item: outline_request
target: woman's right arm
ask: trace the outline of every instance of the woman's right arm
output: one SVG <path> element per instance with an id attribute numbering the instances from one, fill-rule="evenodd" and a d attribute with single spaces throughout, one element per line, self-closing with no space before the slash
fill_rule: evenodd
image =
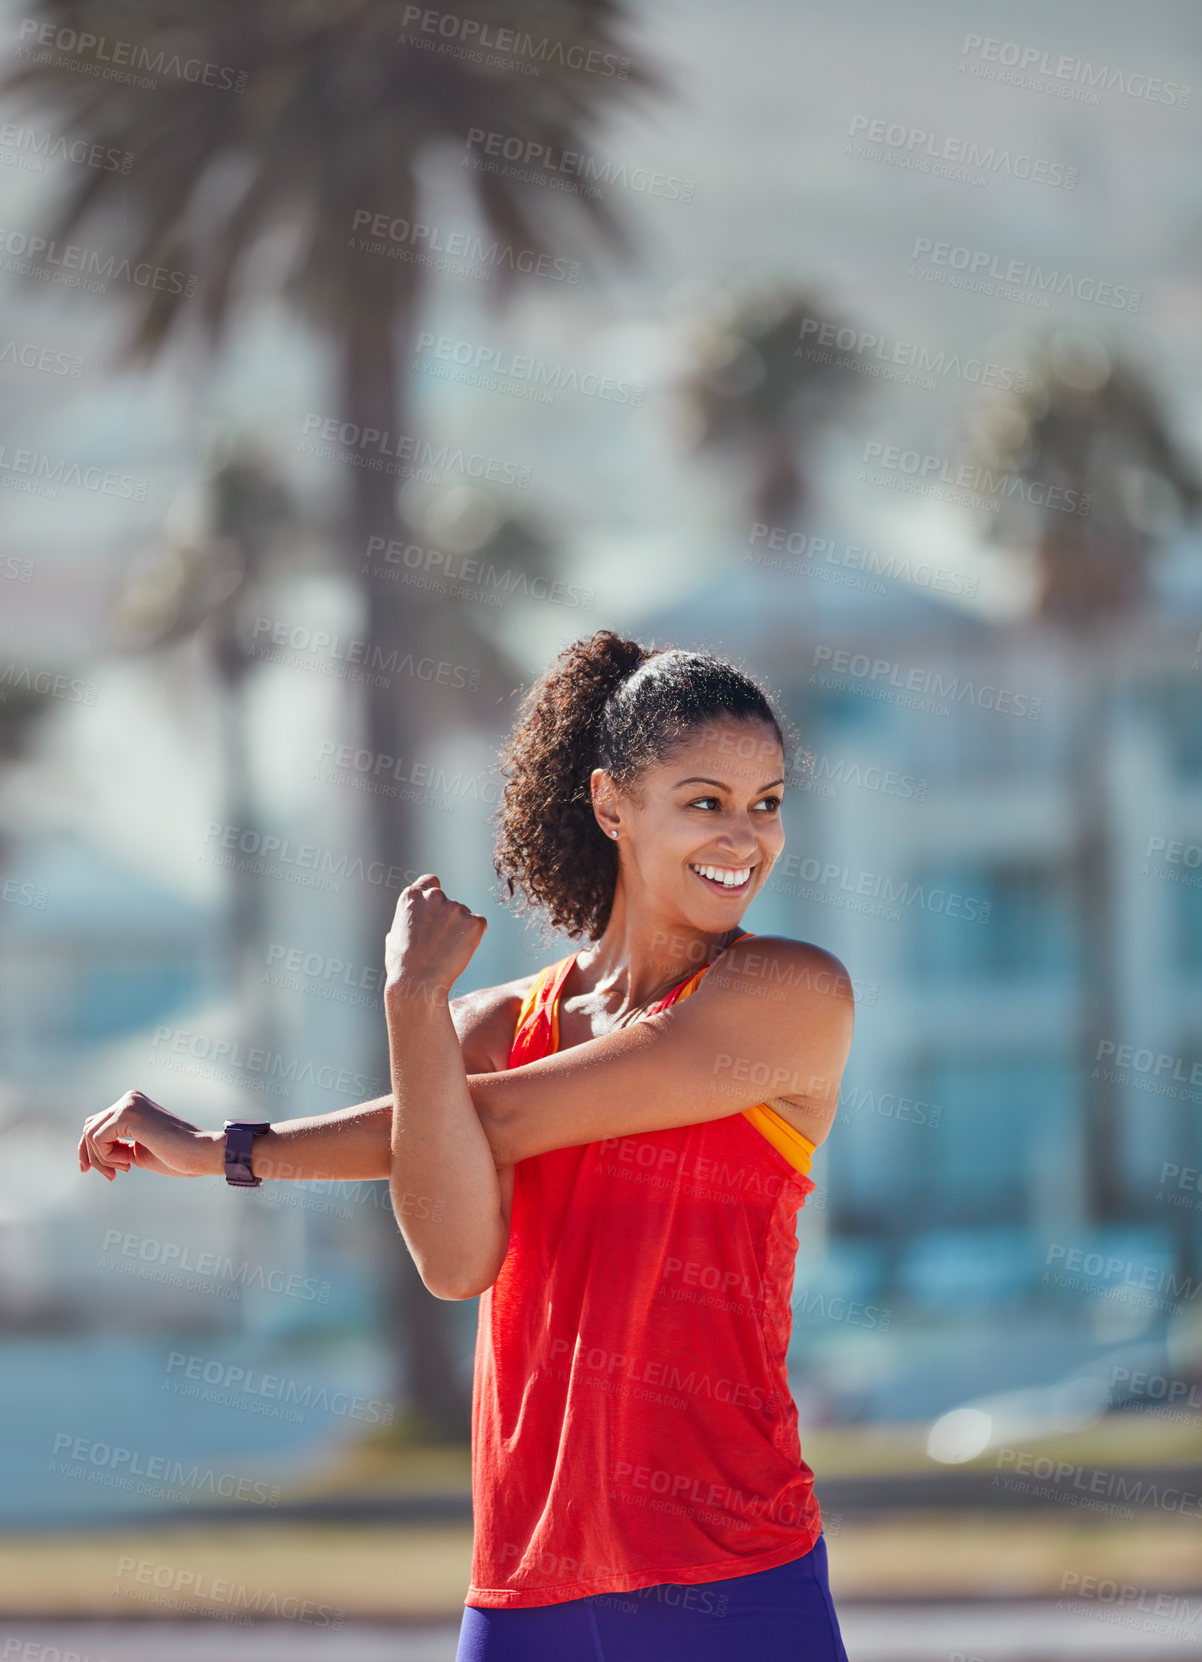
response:
<path id="1" fill-rule="evenodd" d="M 327 1114 L 274 1122 L 270 1131 L 253 1139 L 251 1172 L 259 1178 L 370 1180 L 389 1177 L 390 1095 Z M 91 1116 L 85 1123 L 78 1150 L 81 1171 L 96 1170 L 112 1182 L 117 1172 L 137 1168 L 177 1176 L 224 1175 L 224 1131 L 198 1128 L 153 1101 L 143 1092 L 134 1088 L 101 1114 Z"/>
<path id="2" fill-rule="evenodd" d="M 270 1131 L 253 1139 L 252 1174 L 268 1180 L 315 1180 L 370 1181 L 390 1178 L 393 1105 L 391 1094 L 325 1114 L 274 1122 Z M 80 1171 L 95 1170 L 112 1182 L 118 1172 L 135 1168 L 182 1176 L 224 1175 L 224 1131 L 197 1128 L 135 1089 L 86 1121 L 78 1148 Z M 460 995 L 449 1005 L 469 1074 L 505 1070 L 518 1009 L 529 980 L 529 976 L 504 985 Z"/>

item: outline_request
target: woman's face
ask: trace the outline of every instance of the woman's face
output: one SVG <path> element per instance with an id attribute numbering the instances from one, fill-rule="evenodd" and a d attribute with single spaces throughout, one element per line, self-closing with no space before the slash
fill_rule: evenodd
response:
<path id="1" fill-rule="evenodd" d="M 767 722 L 721 718 L 696 729 L 664 761 L 646 768 L 630 796 L 619 793 L 603 770 L 594 770 L 594 801 L 598 818 L 607 835 L 616 828 L 622 879 L 629 902 L 708 934 L 720 934 L 738 924 L 750 900 L 763 885 L 784 843 L 784 832 L 780 814 L 785 768 L 781 743 Z"/>

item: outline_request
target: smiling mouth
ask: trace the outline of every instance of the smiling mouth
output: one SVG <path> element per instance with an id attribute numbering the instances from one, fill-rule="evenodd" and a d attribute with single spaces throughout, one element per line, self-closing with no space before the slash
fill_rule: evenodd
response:
<path id="1" fill-rule="evenodd" d="M 711 889 L 729 895 L 739 895 L 746 892 L 749 887 L 755 866 L 733 867 L 690 864 L 690 870 Z"/>

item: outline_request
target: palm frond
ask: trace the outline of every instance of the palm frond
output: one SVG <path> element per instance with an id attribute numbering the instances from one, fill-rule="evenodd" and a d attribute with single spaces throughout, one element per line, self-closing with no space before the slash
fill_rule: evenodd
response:
<path id="1" fill-rule="evenodd" d="M 419 279 L 414 269 L 348 247 L 351 216 L 360 207 L 395 218 L 414 213 L 414 178 L 426 153 L 466 143 L 473 127 L 515 135 L 552 150 L 586 148 L 614 107 L 667 87 L 661 72 L 623 50 L 629 20 L 619 0 L 471 0 L 463 15 L 478 28 L 455 51 L 432 50 L 408 29 L 402 0 L 229 0 L 36 0 L 29 13 L 36 23 L 114 43 L 152 85 L 90 75 L 86 54 L 51 49 L 45 61 L 19 60 L 0 80 L 0 88 L 52 112 L 66 132 L 134 156 L 130 174 L 93 169 L 56 204 L 50 235 L 61 241 L 100 229 L 130 243 L 117 256 L 197 273 L 200 323 L 213 342 L 220 338 L 252 246 L 282 227 L 298 239 L 298 253 L 289 290 L 311 316 L 337 328 L 367 304 L 386 311 L 409 304 Z M 598 197 L 549 191 L 483 172 L 470 175 L 478 208 L 490 235 L 538 253 L 580 257 L 595 247 L 629 260 L 635 247 L 619 213 Z M 123 362 L 155 355 L 192 311 L 187 296 L 136 288 L 130 300 L 142 313 L 121 350 Z M 512 55 L 471 51 L 470 38 L 505 29 Z M 251 169 L 252 184 L 221 201 L 223 170 Z M 174 60 L 209 66 L 213 86 L 184 76 Z M 513 285 L 503 265 L 489 290 L 504 295 Z M 586 62 L 615 65 L 609 73 L 577 67 Z M 547 226 L 554 200 L 554 238 Z"/>

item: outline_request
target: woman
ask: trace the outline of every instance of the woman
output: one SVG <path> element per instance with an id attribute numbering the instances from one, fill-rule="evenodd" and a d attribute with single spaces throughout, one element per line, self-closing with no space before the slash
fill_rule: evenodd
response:
<path id="1" fill-rule="evenodd" d="M 480 1296 L 473 1394 L 474 1552 L 457 1662 L 558 1662 L 562 1658 L 719 1662 L 752 1656 L 844 1662 L 810 1467 L 802 1460 L 786 1369 L 797 1211 L 812 1188 L 809 1161 L 834 1119 L 855 1016 L 849 978 L 837 957 L 811 944 L 747 934 L 738 923 L 782 850 L 783 728 L 762 690 L 733 665 L 707 654 L 650 649 L 603 630 L 567 648 L 530 691 L 506 749 L 496 872 L 584 948 L 518 981 L 449 999 L 487 925 L 426 875 L 401 893 L 385 951 L 392 1096 L 339 1113 L 277 1125 L 253 1142 L 255 1176 L 389 1178 L 398 1223 L 428 1289 L 442 1299 Z M 221 1171 L 223 1134 L 196 1130 L 135 1092 L 87 1123 L 79 1152 L 83 1170 Z"/>

